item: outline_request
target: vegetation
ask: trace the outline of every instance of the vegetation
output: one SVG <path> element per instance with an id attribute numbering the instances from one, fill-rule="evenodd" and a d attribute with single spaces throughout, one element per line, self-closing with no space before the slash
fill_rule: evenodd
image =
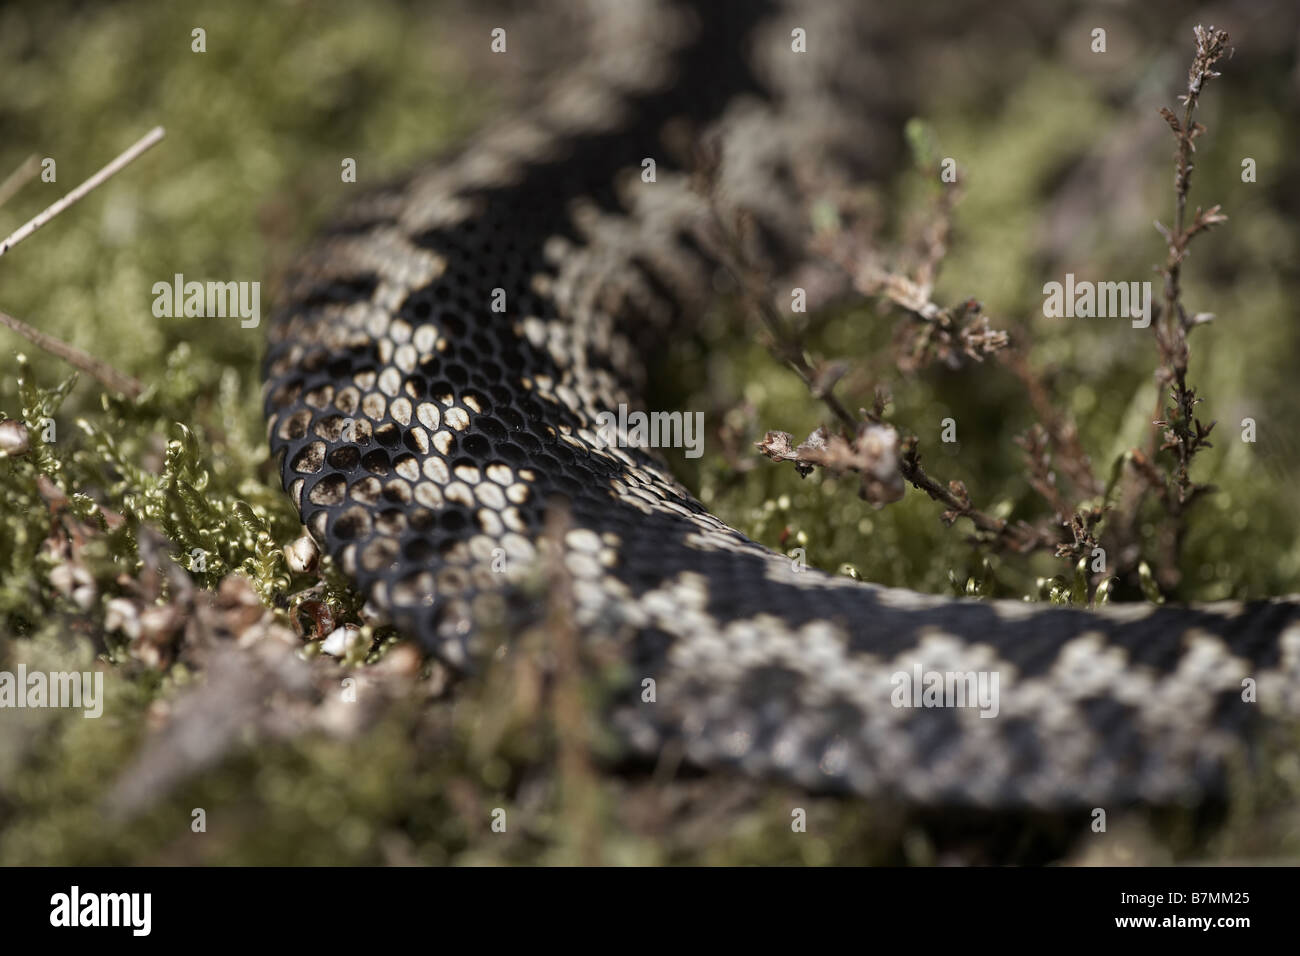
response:
<path id="1" fill-rule="evenodd" d="M 443 670 L 361 616 L 360 602 L 326 560 L 319 572 L 290 568 L 283 551 L 302 531 L 267 459 L 258 387 L 263 328 L 151 315 L 151 284 L 176 274 L 268 281 L 339 201 L 455 140 L 495 108 L 455 50 L 459 12 L 436 18 L 396 2 L 292 4 L 240 0 L 199 10 L 152 2 L 95 8 L 63 1 L 0 10 L 0 46 L 13 94 L 0 108 L 0 176 L 35 154 L 57 159 L 57 183 L 30 182 L 0 209 L 0 234 L 22 223 L 157 123 L 168 128 L 165 143 L 0 261 L 0 308 L 140 381 L 139 397 L 120 396 L 1 330 L 0 415 L 26 427 L 26 451 L 0 433 L 0 589 L 0 669 L 101 670 L 107 679 L 103 718 L 54 709 L 0 712 L 0 863 L 844 863 L 1059 856 L 1081 828 L 1067 822 L 938 824 L 897 810 L 724 779 L 659 782 L 643 768 L 613 775 L 593 769 L 618 757 L 599 725 L 599 680 L 546 693 L 543 634 L 521 635 L 516 652 L 451 696 Z M 1170 99 L 1191 31 L 1139 19 L 1129 24 L 1152 48 L 1096 60 L 1037 52 L 1007 88 L 961 61 L 939 69 L 912 140 L 918 162 L 853 197 L 883 222 L 873 241 L 908 249 L 951 215 L 934 301 L 956 305 L 975 295 L 1024 361 L 901 362 L 897 331 L 911 320 L 888 295 L 819 312 L 794 331 L 811 367 L 844 359 L 836 390 L 846 408 L 874 407 L 877 384 L 892 396 L 874 412 L 917 440 L 921 464 L 943 486 L 960 479 L 973 505 L 993 519 L 1049 528 L 1056 511 L 1033 464 L 1037 425 L 1079 512 L 1107 503 L 1093 489 L 1074 487 L 1025 377 L 1041 384 L 1061 419 L 1074 422 L 1098 482 L 1141 479 L 1129 453 L 1147 446 L 1155 394 L 1151 374 L 1172 360 L 1123 322 L 1041 318 L 1042 284 L 1065 273 L 1151 279 L 1167 253 L 1150 220 L 1172 223 L 1167 134 L 1155 109 Z M 1300 572 L 1300 503 L 1290 491 L 1300 467 L 1294 427 L 1300 330 L 1288 320 L 1300 290 L 1294 203 L 1296 96 L 1283 97 L 1285 58 L 1261 55 L 1217 81 L 1199 108 L 1210 133 L 1196 144 L 1195 194 L 1222 203 L 1232 222 L 1198 239 L 1181 278 L 1181 300 L 1219 319 L 1195 332 L 1185 377 L 1206 400 L 1195 414 L 1220 421 L 1212 445 L 1187 454 L 1189 416 L 1174 414 L 1175 447 L 1147 456 L 1165 488 L 1213 485 L 1179 521 L 1177 548 L 1169 549 L 1169 499 L 1139 492 L 1114 572 L 1075 575 L 1080 553 L 1008 549 L 915 489 L 881 510 L 855 495 L 860 479 L 765 462 L 752 446 L 770 428 L 803 436 L 835 419 L 752 333 L 755 312 L 739 298 L 718 321 L 668 348 L 657 407 L 701 409 L 714 427 L 703 460 L 674 463 L 720 517 L 775 548 L 806 547 L 809 564 L 921 590 L 1062 601 L 1111 599 L 1209 600 L 1293 592 Z M 1284 746 L 1209 835 L 1183 818 L 1134 816 L 1070 853 L 1114 862 L 1294 854 L 1300 766 Z M 948 210 L 930 165 L 940 156 L 957 157 L 964 197 Z M 582 755 L 565 754 L 556 726 L 571 727 L 575 695 L 590 726 Z M 320 653 L 335 625 L 350 627 L 342 658 Z M 340 183 L 339 161 L 357 158 L 360 186 Z M 808 809 L 808 833 L 791 833 L 791 808 Z M 1259 182 L 1241 182 L 1244 156 L 1258 161 Z M 1240 440 L 1245 417 L 1258 422 L 1258 442 Z M 207 53 L 192 52 L 191 30 L 205 28 Z M 940 441 L 941 421 L 952 417 L 959 441 Z M 347 678 L 358 703 L 339 702 Z"/>

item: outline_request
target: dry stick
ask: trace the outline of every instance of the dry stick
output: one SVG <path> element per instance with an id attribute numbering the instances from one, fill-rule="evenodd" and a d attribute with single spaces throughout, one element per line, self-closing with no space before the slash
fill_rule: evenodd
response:
<path id="1" fill-rule="evenodd" d="M 753 272 L 741 258 L 738 242 L 734 242 L 729 232 L 724 231 L 735 262 L 726 265 L 745 296 L 757 310 L 774 339 L 774 351 L 799 377 L 813 396 L 823 402 L 845 429 L 846 437 L 851 440 L 857 435 L 860 423 L 845 407 L 834 393 L 834 385 L 821 386 L 817 383 L 815 371 L 807 362 L 800 345 L 788 331 L 785 323 L 765 293 L 751 277 Z M 912 453 L 900 456 L 900 471 L 903 477 L 934 500 L 972 521 L 977 528 L 1000 538 L 1015 536 L 1007 522 L 984 513 L 967 502 L 963 502 L 946 487 L 925 473 L 913 448 Z"/>
<path id="2" fill-rule="evenodd" d="M 941 188 L 936 203 L 934 217 L 923 231 L 921 239 L 921 258 L 915 271 L 916 283 L 927 291 L 927 299 L 936 282 L 939 271 L 947 254 L 948 245 L 953 229 L 952 223 L 954 212 L 963 192 L 961 184 L 955 183 L 949 188 Z"/>
<path id="3" fill-rule="evenodd" d="M 993 352 L 1022 383 L 1052 445 L 1059 455 L 1064 469 L 1078 492 L 1085 496 L 1097 496 L 1101 491 L 1079 439 L 1077 429 L 1069 417 L 1058 412 L 1049 400 L 1045 384 L 1029 368 L 1026 347 L 999 348 Z M 962 192 L 960 184 L 941 191 L 936 211 L 936 220 L 927 233 L 922 262 L 917 271 L 917 284 L 925 290 L 927 300 L 946 254 L 954 210 Z M 1048 502 L 1063 515 L 1070 514 L 1058 494 L 1056 502 Z M 933 320 L 913 309 L 913 314 L 925 321 Z M 1019 339 L 1026 342 L 1028 337 L 1023 328 Z"/>
<path id="4" fill-rule="evenodd" d="M 67 362 L 77 368 L 93 376 L 108 388 L 133 399 L 139 396 L 144 389 L 143 384 L 134 378 L 119 371 L 101 360 L 95 358 L 87 353 L 42 332 L 0 310 L 0 323 L 26 338 L 37 346 Z"/>
<path id="5" fill-rule="evenodd" d="M 1198 212 L 1197 221 L 1191 229 L 1185 228 L 1185 215 L 1193 167 L 1191 156 L 1195 151 L 1194 140 L 1200 131 L 1192 120 L 1206 80 L 1220 75 L 1213 71 L 1214 64 L 1222 58 L 1229 36 L 1211 27 L 1208 32 L 1199 26 L 1196 30 L 1197 52 L 1188 76 L 1187 93 L 1183 95 L 1184 109 L 1181 126 L 1170 109 L 1160 111 L 1177 137 L 1175 189 L 1175 218 L 1172 230 L 1166 230 L 1156 224 L 1167 240 L 1168 254 L 1164 270 L 1164 309 L 1155 329 L 1158 344 L 1170 365 L 1178 410 L 1190 422 L 1192 405 L 1185 381 L 1188 357 L 1186 343 L 1190 325 L 1181 302 L 1181 267 L 1192 237 L 1205 227 Z M 1179 473 L 1178 477 L 1179 505 L 1185 502 L 1189 484 L 1187 469 L 1191 454 L 1185 434 L 1178 434 Z M 1157 419 L 1163 419 L 1164 390 L 1169 381 L 1161 380 L 1154 414 Z M 1216 206 L 1209 211 L 1210 225 L 1219 220 Z M 1156 433 L 1153 429 L 1149 451 L 1154 453 Z"/>
<path id="6" fill-rule="evenodd" d="M 747 261 L 739 240 L 731 230 L 727 229 L 719 211 L 713 204 L 712 211 L 726 247 L 722 264 L 741 291 L 742 298 L 757 311 L 773 340 L 770 351 L 793 370 L 813 396 L 823 402 L 845 429 L 846 437 L 852 438 L 857 433 L 859 423 L 835 395 L 833 383 L 824 386 L 818 385 L 816 371 L 807 361 L 801 346 L 771 302 L 769 285 Z"/>
<path id="7" fill-rule="evenodd" d="M 742 289 L 746 289 L 745 296 L 757 310 L 774 339 L 772 351 L 792 369 L 809 390 L 812 395 L 822 401 L 846 429 L 846 435 L 851 438 L 857 433 L 859 422 L 844 406 L 834 392 L 834 384 L 822 386 L 817 383 L 816 372 L 807 361 L 799 344 L 790 337 L 783 321 L 764 293 L 749 289 L 744 279 L 737 277 L 740 281 Z"/>
<path id="8" fill-rule="evenodd" d="M 784 337 L 786 333 L 784 322 L 765 296 L 749 296 L 776 339 L 774 351 L 794 370 L 814 397 L 822 401 L 843 425 L 850 440 L 857 435 L 860 423 L 843 405 L 835 394 L 833 385 L 822 387 L 817 384 L 814 372 L 803 357 L 803 352 L 798 343 Z M 933 500 L 970 519 L 977 528 L 998 537 L 1013 540 L 1023 529 L 986 514 L 966 501 L 962 501 L 949 489 L 926 473 L 919 461 L 919 456 L 913 448 L 911 453 L 900 456 L 899 465 L 903 478 L 925 493 Z"/>
<path id="9" fill-rule="evenodd" d="M 0 323 L 26 338 L 34 344 L 93 376 L 107 387 L 131 398 L 139 397 L 145 387 L 138 380 L 117 370 L 110 365 L 1 311 Z M 0 256 L 6 252 L 124 168 L 163 138 L 165 132 L 162 127 L 156 127 L 91 177 L 22 226 L 0 243 Z M 0 204 L 28 178 L 23 175 L 27 166 L 35 163 L 34 155 L 0 186 Z"/>
<path id="10" fill-rule="evenodd" d="M 573 835 L 579 864 L 599 865 L 600 847 L 593 784 L 593 773 L 589 757 L 589 741 L 582 699 L 582 663 L 580 643 L 573 615 L 575 606 L 572 577 L 564 562 L 565 537 L 572 521 L 566 506 L 553 502 L 548 508 L 544 521 L 545 534 L 558 555 L 548 568 L 549 590 L 546 615 L 546 630 L 555 658 L 555 677 L 552 702 L 554 724 L 557 738 L 560 788 L 566 814 L 576 831 Z"/>
<path id="11" fill-rule="evenodd" d="M 165 134 L 163 127 L 156 127 L 80 185 L 23 225 L 0 243 L 0 257 L 30 235 L 120 171 L 163 138 Z"/>
<path id="12" fill-rule="evenodd" d="M 1059 538 L 1049 529 L 1033 526 L 1021 521 L 1013 523 L 991 516 L 970 504 L 964 486 L 959 485 L 962 495 L 956 494 L 951 487 L 945 487 L 926 473 L 919 463 L 915 439 L 907 439 L 900 457 L 900 471 L 905 479 L 932 499 L 948 507 L 955 517 L 966 517 L 980 530 L 992 535 L 994 543 L 1007 545 L 1017 552 L 1024 553 L 1043 548 L 1059 546 Z"/>
<path id="13" fill-rule="evenodd" d="M 1023 386 L 1034 410 L 1058 456 L 1057 461 L 1081 498 L 1100 496 L 1104 490 L 1093 472 L 1087 454 L 1082 445 L 1077 428 L 1070 415 L 1058 410 L 1051 401 L 1046 384 L 1030 367 L 1026 348 L 1013 348 L 998 353 L 999 358 Z"/>
<path id="14" fill-rule="evenodd" d="M 905 458 L 899 465 L 905 479 L 924 492 L 934 500 L 945 505 L 960 516 L 966 516 L 981 530 L 1000 536 L 1006 533 L 1008 525 L 1005 521 L 987 515 L 962 501 L 948 489 L 926 474 L 914 457 L 909 460 Z"/>
<path id="15" fill-rule="evenodd" d="M 0 184 L 0 206 L 2 206 L 29 181 L 34 178 L 40 167 L 40 161 L 36 155 L 32 154 Z"/>
<path id="16" fill-rule="evenodd" d="M 825 385 L 819 383 L 816 371 L 807 361 L 797 335 L 790 332 L 784 320 L 770 301 L 768 284 L 748 261 L 739 234 L 728 227 L 711 188 L 705 194 L 714 221 L 725 247 L 721 262 L 741 291 L 742 296 L 758 313 L 773 338 L 772 352 L 793 370 L 814 397 L 823 402 L 845 430 L 845 437 L 851 440 L 858 434 L 860 423 L 841 402 L 834 392 L 834 380 Z M 900 471 L 904 479 L 959 515 L 969 518 L 977 528 L 1002 540 L 1032 542 L 1035 535 L 1022 524 L 1013 526 L 1002 520 L 988 515 L 959 498 L 949 489 L 926 473 L 922 467 L 913 442 L 908 453 L 899 456 Z M 945 229 L 930 241 L 931 250 L 947 241 Z M 937 268 L 937 262 L 930 266 L 931 275 Z"/>
<path id="17" fill-rule="evenodd" d="M 1182 301 L 1181 271 L 1192 237 L 1226 219 L 1215 205 L 1203 214 L 1199 207 L 1192 226 L 1186 226 L 1186 208 L 1194 164 L 1190 161 L 1195 150 L 1194 140 L 1203 129 L 1193 121 L 1206 80 L 1219 76 L 1212 68 L 1227 52 L 1228 34 L 1211 26 L 1208 31 L 1198 25 L 1195 29 L 1197 49 L 1189 74 L 1181 125 L 1171 109 L 1160 110 L 1178 140 L 1175 156 L 1175 219 L 1171 230 L 1155 224 L 1166 240 L 1168 253 L 1163 270 L 1164 307 L 1159 322 L 1153 323 L 1162 363 L 1153 423 L 1166 425 L 1173 436 L 1177 465 L 1168 489 L 1161 477 L 1158 488 L 1173 526 L 1163 529 L 1164 575 L 1168 581 L 1177 583 L 1177 563 L 1185 531 L 1184 518 L 1190 504 L 1204 488 L 1191 482 L 1189 471 L 1191 459 L 1200 448 L 1204 435 L 1194 417 L 1195 397 L 1186 380 L 1189 359 L 1188 334 L 1195 322 L 1187 317 Z M 1165 389 L 1172 385 L 1173 414 L 1165 424 Z M 1147 458 L 1154 459 L 1157 448 L 1157 432 L 1153 427 L 1147 445 Z M 1138 470 L 1150 483 L 1154 469 Z"/>
<path id="18" fill-rule="evenodd" d="M 875 297 L 884 296 L 930 328 L 937 327 L 941 318 L 951 313 L 951 308 L 942 308 L 931 299 L 929 285 L 937 274 L 946 245 L 955 190 L 943 193 L 950 201 L 941 204 L 938 212 L 939 223 L 931 229 L 917 281 L 881 270 L 877 276 L 865 273 L 854 265 L 852 258 L 833 258 L 851 277 L 856 288 L 865 295 Z M 1023 349 L 1006 349 L 1009 335 L 1002 331 L 1001 338 L 987 351 L 997 356 L 1021 379 L 1054 447 L 1061 456 L 1067 473 L 1082 495 L 1097 495 L 1101 490 L 1092 472 L 1073 423 L 1055 411 L 1048 399 L 1045 386 L 1030 371 Z M 904 456 L 901 461 L 904 477 L 932 498 L 969 517 L 982 530 L 1005 534 L 1007 525 L 962 504 L 925 473 L 914 457 Z M 1035 533 L 1038 543 L 1058 543 L 1040 529 Z M 1064 515 L 1071 513 L 1067 509 L 1057 508 Z"/>

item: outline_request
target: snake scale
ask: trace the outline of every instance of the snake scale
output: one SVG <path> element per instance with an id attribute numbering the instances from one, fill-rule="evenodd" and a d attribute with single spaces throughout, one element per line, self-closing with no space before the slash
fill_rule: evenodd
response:
<path id="1" fill-rule="evenodd" d="M 630 751 L 652 757 L 670 746 L 699 768 L 727 767 L 821 791 L 841 791 L 923 805 L 1043 808 L 1194 801 L 1221 790 L 1259 726 L 1300 714 L 1300 607 L 1293 599 L 1178 607 L 1112 605 L 1095 611 L 1017 602 L 941 598 L 792 568 L 792 563 L 711 517 L 648 451 L 603 443 L 595 433 L 601 412 L 644 407 L 645 357 L 653 344 L 702 312 L 713 294 L 705 208 L 678 143 L 716 142 L 719 201 L 752 214 L 772 249 L 797 240 L 801 226 L 798 163 L 856 176 L 870 161 L 872 89 L 881 78 L 868 67 L 857 17 L 868 4 L 713 2 L 695 9 L 663 2 L 592 3 L 574 34 L 575 55 L 530 109 L 480 132 L 461 152 L 355 202 L 290 272 L 284 302 L 271 323 L 265 394 L 269 439 L 304 525 L 374 605 L 450 668 L 470 672 L 486 653 L 483 625 L 504 597 L 519 621 L 545 604 L 521 588 L 538 560 L 562 562 L 571 585 L 573 622 L 583 639 L 615 647 L 628 675 L 608 717 Z M 991 720 L 970 707 L 895 707 L 891 675 L 920 672 L 998 674 L 1001 704 Z M 553 502 L 566 501 L 567 529 L 553 549 L 544 528 Z M 656 181 L 640 177 L 643 157 L 658 157 Z M 807 53 L 792 52 L 791 29 L 806 30 Z M 1244 679 L 1255 681 L 1257 701 L 1242 700 Z M 655 680 L 654 701 L 643 700 L 644 679 Z"/>

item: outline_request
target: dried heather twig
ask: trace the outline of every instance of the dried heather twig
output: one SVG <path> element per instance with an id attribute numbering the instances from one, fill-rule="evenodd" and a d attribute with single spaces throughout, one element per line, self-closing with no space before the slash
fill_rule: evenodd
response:
<path id="1" fill-rule="evenodd" d="M 1209 209 L 1197 208 L 1189 225 L 1186 221 L 1186 207 L 1194 165 L 1195 141 L 1206 129 L 1192 119 L 1206 80 L 1221 75 L 1212 68 L 1231 51 L 1227 32 L 1198 25 L 1194 30 L 1197 49 L 1188 74 L 1187 91 L 1179 97 L 1185 106 L 1181 119 L 1167 107 L 1160 111 L 1175 136 L 1175 216 L 1172 228 L 1155 223 L 1167 245 L 1167 258 L 1161 270 L 1163 281 L 1163 308 L 1154 329 L 1161 362 L 1157 375 L 1159 394 L 1153 424 L 1163 429 L 1161 450 L 1173 450 L 1177 462 L 1170 478 L 1159 477 L 1164 490 L 1161 496 L 1172 525 L 1164 536 L 1163 570 L 1167 581 L 1173 580 L 1184 533 L 1183 520 L 1190 505 L 1208 489 L 1191 481 L 1190 466 L 1194 454 L 1206 447 L 1214 422 L 1204 425 L 1193 412 L 1202 400 L 1186 381 L 1189 358 L 1188 334 L 1193 327 L 1214 318 L 1207 314 L 1188 315 L 1182 303 L 1181 272 L 1192 238 L 1227 220 L 1217 204 Z M 1147 469 L 1142 473 L 1150 485 L 1156 477 Z M 1156 437 L 1154 431 L 1147 452 L 1154 452 Z M 1164 404 L 1167 389 L 1172 404 Z"/>
<path id="2" fill-rule="evenodd" d="M 40 169 L 40 161 L 36 155 L 32 154 L 6 178 L 0 182 L 0 206 L 2 206 L 28 182 L 36 176 Z"/>
<path id="3" fill-rule="evenodd" d="M 165 135 L 163 127 L 156 127 L 88 179 L 34 217 L 0 242 L 0 257 L 65 210 L 83 198 L 159 142 Z"/>

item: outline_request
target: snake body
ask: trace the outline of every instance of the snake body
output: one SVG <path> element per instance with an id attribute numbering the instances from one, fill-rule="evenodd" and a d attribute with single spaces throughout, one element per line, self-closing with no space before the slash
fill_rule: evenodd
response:
<path id="1" fill-rule="evenodd" d="M 712 213 L 690 181 L 682 143 L 715 142 L 719 201 L 752 214 L 773 256 L 801 229 L 799 164 L 854 175 L 871 163 L 873 74 L 861 55 L 860 4 L 720 2 L 702 11 L 648 2 L 591 5 L 583 54 L 529 111 L 483 131 L 460 153 L 355 203 L 290 273 L 283 306 L 272 320 L 264 397 L 270 443 L 304 524 L 375 606 L 452 668 L 471 671 L 487 651 L 484 621 L 499 620 L 502 603 L 527 617 L 545 603 L 523 589 L 539 561 L 559 563 L 570 581 L 573 623 L 585 641 L 613 648 L 625 666 L 609 719 L 631 750 L 652 757 L 670 746 L 700 768 L 729 767 L 811 788 L 938 805 L 1061 807 L 1193 801 L 1220 789 L 1261 724 L 1300 713 L 1300 607 L 1291 599 L 1174 608 L 1118 605 L 1093 611 L 1016 602 L 951 599 L 871 585 L 793 565 L 711 516 L 648 451 L 608 444 L 597 435 L 600 413 L 642 407 L 648 347 L 709 302 L 714 271 L 706 234 Z M 968 707 L 896 706 L 896 674 L 997 673 L 1001 700 L 995 718 Z M 547 538 L 547 514 L 561 500 L 568 519 L 558 540 Z M 807 53 L 792 53 L 791 29 L 807 30 Z M 644 157 L 658 158 L 654 183 L 640 176 Z"/>

